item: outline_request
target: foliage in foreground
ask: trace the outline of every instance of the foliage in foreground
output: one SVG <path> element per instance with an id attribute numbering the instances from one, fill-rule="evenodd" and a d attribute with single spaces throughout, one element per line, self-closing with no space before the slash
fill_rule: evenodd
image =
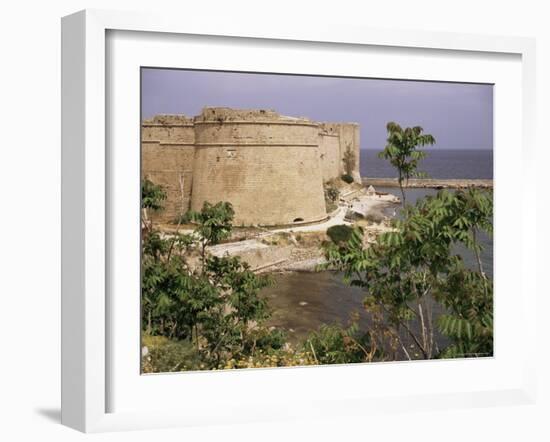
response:
<path id="1" fill-rule="evenodd" d="M 480 230 L 492 233 L 492 194 L 470 189 L 456 192 L 441 191 L 435 196 L 419 200 L 415 206 L 408 206 L 404 212 L 404 220 L 395 222 L 394 230 L 380 235 L 374 244 L 367 248 L 363 247 L 362 232 L 355 228 L 348 242 L 328 246 L 326 254 L 331 265 L 344 272 L 346 279 L 351 285 L 363 288 L 366 293 L 365 308 L 384 317 L 389 335 L 398 340 L 401 351 L 409 358 L 459 357 L 492 355 L 493 343 L 493 282 L 485 273 L 480 256 L 481 248 L 478 239 Z M 453 247 L 457 244 L 462 244 L 474 254 L 477 264 L 477 269 L 466 268 L 461 257 L 453 253 Z M 436 326 L 438 332 L 447 337 L 450 343 L 445 349 L 438 348 L 434 336 Z M 434 324 L 434 311 L 437 307 L 444 312 Z M 388 347 L 387 343 L 381 342 L 380 347 Z M 410 353 L 411 344 L 415 351 Z"/>
<path id="2" fill-rule="evenodd" d="M 269 284 L 269 277 L 255 275 L 239 258 L 210 256 L 207 252 L 208 246 L 219 243 L 230 235 L 233 210 L 229 203 L 205 204 L 200 212 L 189 212 L 184 222 L 194 222 L 194 233 L 165 236 L 155 229 L 148 216 L 148 210 L 159 210 L 165 197 L 163 190 L 149 182 L 142 186 L 143 193 L 142 320 L 144 354 L 142 368 L 145 373 L 191 370 L 270 367 L 342 363 L 371 361 L 378 352 L 370 347 L 370 335 L 361 332 L 354 322 L 346 329 L 337 324 L 324 326 L 312 333 L 305 342 L 294 347 L 288 343 L 282 331 L 265 327 L 265 321 L 271 316 L 266 301 L 258 295 L 259 290 Z M 341 241 L 349 239 L 351 230 L 348 226 L 336 226 L 334 236 Z"/>
<path id="3" fill-rule="evenodd" d="M 192 233 L 176 233 L 168 237 L 157 230 L 151 223 L 143 222 L 142 239 L 142 328 L 146 336 L 162 336 L 180 343 L 176 344 L 156 345 L 158 352 L 170 353 L 161 357 L 152 350 L 151 359 L 156 361 L 165 368 L 170 367 L 177 354 L 184 359 L 180 364 L 188 369 L 195 367 L 214 368 L 224 365 L 228 359 L 236 357 L 242 358 L 252 355 L 261 348 L 271 349 L 282 346 L 281 338 L 276 331 L 267 330 L 262 324 L 269 318 L 269 311 L 265 300 L 258 295 L 259 290 L 270 284 L 269 277 L 255 275 L 248 266 L 237 257 L 218 257 L 207 254 L 207 247 L 218 243 L 230 235 L 233 210 L 229 203 L 221 202 L 213 205 L 206 202 L 200 212 L 190 212 L 187 217 L 197 226 Z M 143 185 L 142 206 L 145 219 L 148 211 L 160 209 L 163 192 L 156 185 Z M 159 362 L 166 357 L 168 362 Z M 180 365 L 174 364 L 176 370 Z"/>
<path id="4" fill-rule="evenodd" d="M 345 328 L 338 324 L 325 324 L 320 327 L 318 331 L 310 333 L 309 337 L 304 344 L 304 351 L 310 351 L 316 364 L 336 364 L 369 362 L 382 357 L 383 352 L 374 345 L 370 331 L 365 332 L 360 329 L 357 322 L 358 318 L 356 315 L 352 320 L 350 326 Z"/>
<path id="5" fill-rule="evenodd" d="M 325 325 L 294 347 L 287 343 L 283 332 L 265 326 L 270 314 L 266 301 L 259 296 L 259 291 L 269 284 L 269 278 L 256 275 L 238 258 L 209 256 L 207 248 L 230 236 L 233 210 L 229 203 L 205 204 L 201 212 L 190 212 L 187 217 L 196 225 L 192 233 L 165 236 L 148 221 L 147 211 L 162 207 L 162 190 L 152 185 L 145 185 L 143 210 L 142 311 L 143 343 L 146 348 L 142 367 L 144 372 L 267 367 L 351 363 L 401 359 L 403 355 L 411 359 L 481 356 L 493 355 L 493 287 L 491 279 L 486 276 L 480 257 L 479 231 L 492 232 L 492 194 L 475 190 L 452 192 L 442 191 L 405 208 L 402 221 L 395 222 L 393 231 L 382 234 L 369 248 L 364 248 L 361 229 L 333 229 L 333 244 L 327 246 L 326 253 L 330 266 L 343 271 L 348 282 L 365 290 L 364 306 L 371 319 L 368 329 L 362 329 L 356 316 L 347 328 L 337 324 Z M 465 267 L 461 257 L 453 253 L 455 244 L 462 244 L 474 254 L 477 264 L 475 269 Z M 434 338 L 435 332 L 445 336 L 449 344 L 439 349 Z"/>

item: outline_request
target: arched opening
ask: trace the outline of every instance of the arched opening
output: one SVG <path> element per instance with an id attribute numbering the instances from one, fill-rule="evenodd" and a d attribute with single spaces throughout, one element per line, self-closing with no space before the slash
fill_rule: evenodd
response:
<path id="1" fill-rule="evenodd" d="M 297 218 L 296 218 L 292 221 L 295 223 L 299 222 L 303 222 L 304 220 L 305 219 L 299 217 Z"/>

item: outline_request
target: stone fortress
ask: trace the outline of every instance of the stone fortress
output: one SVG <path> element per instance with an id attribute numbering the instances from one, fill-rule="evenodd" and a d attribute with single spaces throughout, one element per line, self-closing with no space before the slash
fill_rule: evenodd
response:
<path id="1" fill-rule="evenodd" d="M 314 122 L 308 119 L 283 116 L 272 110 L 242 110 L 209 106 L 199 115 L 192 118 L 181 115 L 158 115 L 142 122 L 142 177 L 162 186 L 167 194 L 164 210 L 156 216 L 162 222 L 172 222 L 190 209 L 199 211 L 205 201 L 215 204 L 220 201 L 230 201 L 235 211 L 234 226 L 280 226 L 305 224 L 325 221 L 328 216 L 325 204 L 323 184 L 349 171 L 356 182 L 360 182 L 359 165 L 359 126 L 355 123 Z M 345 155 L 354 159 L 352 170 L 346 171 Z"/>

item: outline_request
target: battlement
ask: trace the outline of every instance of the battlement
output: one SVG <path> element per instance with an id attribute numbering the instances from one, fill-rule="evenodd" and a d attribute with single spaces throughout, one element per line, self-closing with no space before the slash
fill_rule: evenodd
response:
<path id="1" fill-rule="evenodd" d="M 142 126 L 178 126 L 182 125 L 185 126 L 190 125 L 192 126 L 194 122 L 193 119 L 180 114 L 159 114 L 152 118 L 143 120 Z"/>
<path id="2" fill-rule="evenodd" d="M 287 125 L 291 124 L 300 125 L 305 125 L 318 127 L 318 123 L 312 121 L 304 117 L 292 117 L 282 115 L 273 110 L 255 109 L 236 109 L 224 107 L 204 107 L 200 115 L 194 117 L 195 124 L 208 123 L 215 123 L 219 124 L 224 123 L 259 124 L 280 124 Z"/>

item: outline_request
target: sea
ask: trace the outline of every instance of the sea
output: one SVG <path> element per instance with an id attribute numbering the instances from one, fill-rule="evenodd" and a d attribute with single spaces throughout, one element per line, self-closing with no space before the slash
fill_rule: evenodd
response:
<path id="1" fill-rule="evenodd" d="M 341 274 L 334 272 L 321 272 L 317 273 L 287 273 L 274 275 L 274 285 L 261 291 L 268 300 L 273 313 L 271 325 L 284 329 L 291 342 L 300 342 L 312 331 L 317 330 L 321 325 L 334 323 L 346 325 L 352 312 L 362 313 L 362 305 L 365 294 L 358 288 L 346 285 Z M 427 150 L 428 156 L 422 161 L 420 169 L 433 178 L 446 179 L 493 179 L 493 150 Z M 361 150 L 360 173 L 364 177 L 388 178 L 397 176 L 394 170 L 387 160 L 378 158 L 376 150 Z M 485 272 L 492 277 L 493 273 L 493 241 L 491 236 L 483 234 L 479 237 L 483 248 L 481 256 Z M 408 202 L 414 204 L 416 200 L 437 193 L 435 189 L 414 188 L 406 189 Z M 467 266 L 474 268 L 477 264 L 470 251 L 457 247 L 454 251 L 462 256 Z M 391 193 L 400 196 L 398 187 L 376 188 L 379 191 Z M 362 314 L 361 324 L 367 328 L 369 324 L 368 319 Z"/>
<path id="2" fill-rule="evenodd" d="M 427 154 L 420 164 L 419 170 L 427 173 L 429 177 L 433 178 L 444 179 L 459 178 L 466 179 L 493 179 L 493 150 L 459 150 L 437 149 L 424 149 Z M 392 178 L 397 177 L 396 171 L 387 160 L 378 157 L 379 151 L 363 149 L 360 153 L 360 172 L 362 177 L 379 178 Z"/>

